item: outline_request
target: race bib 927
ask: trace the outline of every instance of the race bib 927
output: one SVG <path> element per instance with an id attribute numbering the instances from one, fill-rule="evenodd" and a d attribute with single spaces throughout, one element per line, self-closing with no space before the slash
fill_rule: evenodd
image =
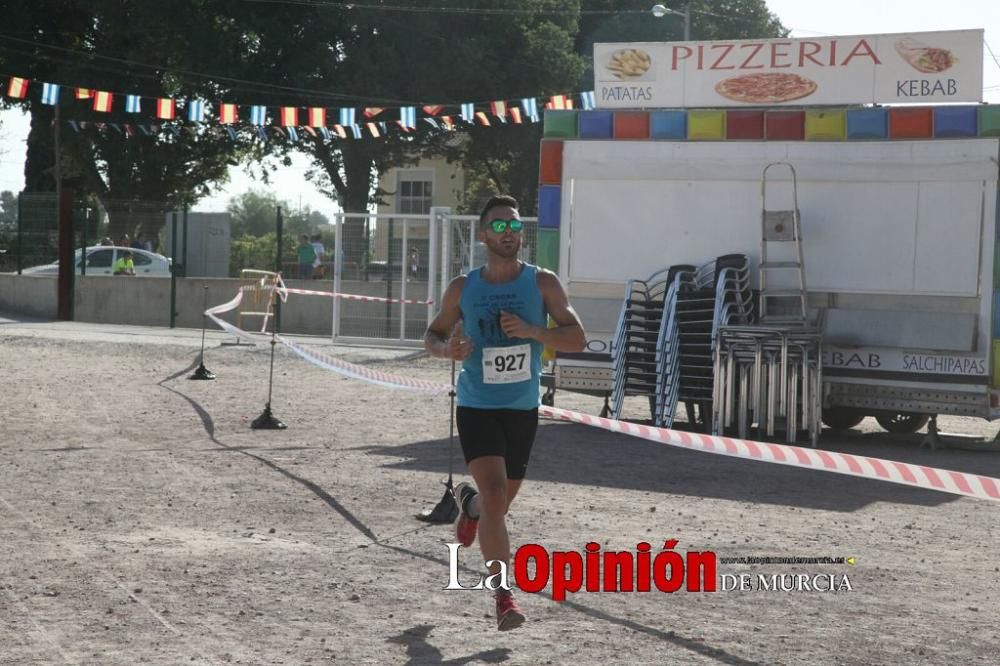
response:
<path id="1" fill-rule="evenodd" d="M 488 347 L 483 349 L 483 380 L 485 384 L 506 384 L 526 381 L 531 378 L 531 344 L 524 344 L 507 347 Z"/>

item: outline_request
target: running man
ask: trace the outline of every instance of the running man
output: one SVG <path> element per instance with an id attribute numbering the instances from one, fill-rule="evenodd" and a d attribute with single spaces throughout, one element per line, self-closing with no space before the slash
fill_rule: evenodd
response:
<path id="1" fill-rule="evenodd" d="M 581 322 L 569 303 L 565 289 L 555 273 L 520 261 L 517 256 L 522 244 L 522 228 L 517 201 L 511 196 L 495 196 L 486 203 L 480 215 L 478 238 L 487 248 L 487 264 L 451 281 L 444 294 L 441 309 L 425 334 L 425 347 L 431 355 L 463 362 L 457 385 L 457 426 L 465 459 L 476 486 L 459 482 L 454 492 L 461 511 L 456 524 L 456 541 L 468 548 L 478 534 L 483 559 L 509 563 L 511 547 L 505 521 L 506 514 L 523 481 L 536 432 L 540 391 L 541 353 L 545 345 L 557 351 L 572 352 L 583 350 L 586 342 Z M 496 614 L 499 630 L 504 631 L 519 627 L 526 618 L 508 590 L 496 591 Z M 547 314 L 557 326 L 547 329 Z M 490 567 L 490 574 L 499 572 L 499 564 Z"/>

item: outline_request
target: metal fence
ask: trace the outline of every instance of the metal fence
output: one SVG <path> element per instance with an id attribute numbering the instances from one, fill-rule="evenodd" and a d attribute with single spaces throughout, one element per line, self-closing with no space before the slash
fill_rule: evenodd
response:
<path id="1" fill-rule="evenodd" d="M 52 263 L 57 260 L 59 207 L 55 193 L 22 193 L 18 195 L 14 218 L 0 229 L 0 272 L 18 272 L 26 268 Z M 82 202 L 73 202 L 70 211 L 72 222 L 74 247 L 78 249 L 101 244 L 102 240 L 113 237 L 113 243 L 129 245 L 139 233 L 145 233 L 155 252 L 160 246 L 160 231 L 163 227 L 168 205 L 162 202 L 123 200 L 105 200 L 98 206 Z"/>
<path id="2" fill-rule="evenodd" d="M 332 226 L 314 230 L 325 248 L 318 262 L 298 260 L 310 254 L 293 234 L 284 233 L 280 264 L 283 277 L 291 287 L 369 297 L 379 300 L 334 298 L 329 333 L 334 340 L 379 341 L 420 341 L 450 279 L 486 262 L 486 249 L 478 240 L 478 216 L 452 214 L 448 208 L 433 208 L 430 214 L 334 214 Z M 173 225 L 166 223 L 171 213 L 165 204 L 154 202 L 103 202 L 101 206 L 78 204 L 72 207 L 75 248 L 98 245 L 109 236 L 117 245 L 143 231 L 156 252 L 168 246 Z M 56 261 L 58 248 L 58 209 L 55 194 L 20 194 L 15 222 L 0 229 L 0 271 L 10 272 Z M 276 233 L 231 240 L 229 247 L 229 274 L 236 278 L 243 269 L 274 270 L 277 257 Z M 537 219 L 525 218 L 520 259 L 534 264 L 537 254 Z M 184 257 L 175 256 L 175 277 L 183 279 Z M 296 294 L 296 298 L 325 298 Z M 79 266 L 78 275 L 84 274 L 85 266 Z"/>

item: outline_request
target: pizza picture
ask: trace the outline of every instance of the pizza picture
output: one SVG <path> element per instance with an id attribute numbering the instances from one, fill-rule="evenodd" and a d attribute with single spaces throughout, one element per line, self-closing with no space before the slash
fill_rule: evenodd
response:
<path id="1" fill-rule="evenodd" d="M 818 86 L 814 81 L 796 74 L 784 73 L 757 73 L 724 79 L 716 84 L 715 91 L 720 95 L 732 101 L 754 104 L 767 104 L 785 102 L 803 98 L 815 92 Z"/>

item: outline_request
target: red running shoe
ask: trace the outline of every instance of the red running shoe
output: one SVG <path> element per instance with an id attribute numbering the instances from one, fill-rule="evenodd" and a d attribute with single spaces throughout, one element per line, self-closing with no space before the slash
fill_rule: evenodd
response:
<path id="1" fill-rule="evenodd" d="M 507 631 L 515 629 L 521 626 L 525 621 L 526 617 L 514 599 L 512 594 L 508 591 L 501 591 L 495 592 L 497 625 L 499 631 Z"/>
<path id="2" fill-rule="evenodd" d="M 454 491 L 455 500 L 458 505 L 460 513 L 455 525 L 455 536 L 458 543 L 465 547 L 470 547 L 475 540 L 477 534 L 478 524 L 478 518 L 471 518 L 465 511 L 466 503 L 478 493 L 468 482 L 461 482 L 455 486 Z"/>

